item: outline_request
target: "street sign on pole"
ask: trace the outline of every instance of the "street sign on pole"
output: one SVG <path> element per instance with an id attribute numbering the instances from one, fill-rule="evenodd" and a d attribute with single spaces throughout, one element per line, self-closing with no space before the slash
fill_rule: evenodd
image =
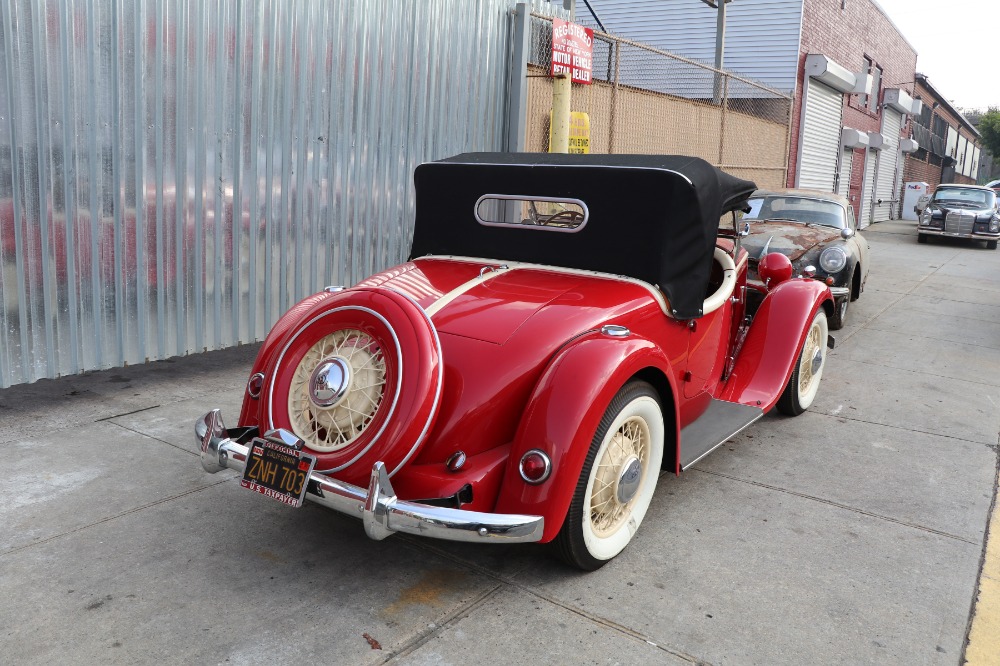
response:
<path id="1" fill-rule="evenodd" d="M 570 74 L 573 83 L 591 84 L 593 41 L 593 30 L 577 24 L 558 19 L 553 19 L 551 70 L 550 75 L 555 76 L 561 73 Z"/>

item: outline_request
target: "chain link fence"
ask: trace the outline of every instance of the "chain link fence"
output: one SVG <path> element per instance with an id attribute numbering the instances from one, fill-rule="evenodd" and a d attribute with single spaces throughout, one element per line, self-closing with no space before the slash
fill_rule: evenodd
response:
<path id="1" fill-rule="evenodd" d="M 792 100 L 791 96 L 751 80 L 643 44 L 594 31 L 592 85 L 573 85 L 571 110 L 589 115 L 589 152 L 594 153 L 681 154 L 700 157 L 734 175 L 754 181 L 761 187 L 785 187 L 786 180 Z M 527 129 L 525 151 L 548 152 L 552 86 L 551 71 L 552 18 L 532 13 L 528 67 Z"/>

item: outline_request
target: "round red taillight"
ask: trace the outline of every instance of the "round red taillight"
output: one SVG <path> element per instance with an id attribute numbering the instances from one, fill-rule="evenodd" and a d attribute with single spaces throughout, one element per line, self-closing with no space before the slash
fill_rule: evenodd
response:
<path id="1" fill-rule="evenodd" d="M 532 449 L 524 454 L 521 458 L 519 468 L 522 479 L 530 484 L 539 484 L 545 481 L 549 476 L 551 472 L 551 462 L 548 456 L 543 452 L 537 449 Z"/>
<path id="2" fill-rule="evenodd" d="M 247 390 L 251 398 L 257 399 L 260 395 L 264 384 L 264 375 L 261 373 L 254 373 L 249 380 L 247 386 Z"/>

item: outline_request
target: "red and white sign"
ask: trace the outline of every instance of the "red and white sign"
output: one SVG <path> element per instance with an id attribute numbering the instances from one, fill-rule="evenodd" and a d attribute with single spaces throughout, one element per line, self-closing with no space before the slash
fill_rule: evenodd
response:
<path id="1" fill-rule="evenodd" d="M 593 42 L 593 30 L 574 23 L 567 22 L 559 19 L 553 19 L 552 56 L 551 76 L 565 72 L 570 74 L 574 83 L 591 84 Z"/>

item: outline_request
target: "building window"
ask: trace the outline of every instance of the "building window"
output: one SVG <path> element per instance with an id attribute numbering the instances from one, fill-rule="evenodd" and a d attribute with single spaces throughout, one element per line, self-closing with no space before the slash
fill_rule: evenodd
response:
<path id="1" fill-rule="evenodd" d="M 882 68 L 876 65 L 872 67 L 871 73 L 873 78 L 871 99 L 869 101 L 868 107 L 870 111 L 874 113 L 877 112 L 880 95 L 882 72 Z"/>
<path id="2" fill-rule="evenodd" d="M 866 108 L 868 105 L 869 95 L 862 93 L 857 96 L 857 103 L 859 108 Z M 864 64 L 862 72 L 871 73 L 873 65 L 873 62 L 871 58 L 864 56 Z"/>
<path id="3" fill-rule="evenodd" d="M 930 129 L 931 123 L 932 108 L 927 102 L 923 102 L 922 110 L 919 116 L 914 118 L 914 122 L 925 128 Z"/>

